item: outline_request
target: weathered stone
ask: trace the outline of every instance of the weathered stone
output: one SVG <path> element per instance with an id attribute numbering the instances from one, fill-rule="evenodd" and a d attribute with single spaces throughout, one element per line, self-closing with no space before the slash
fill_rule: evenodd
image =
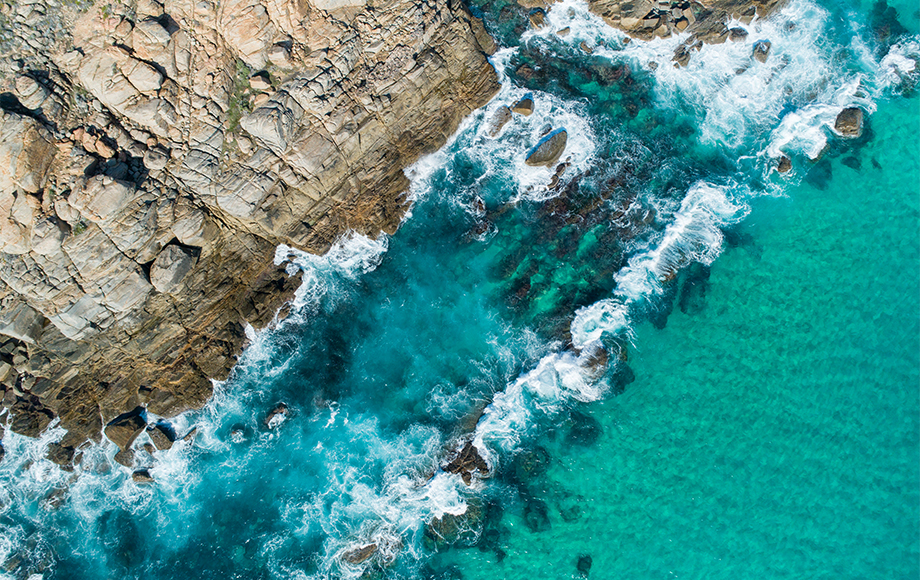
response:
<path id="1" fill-rule="evenodd" d="M 107 438 L 117 445 L 122 450 L 128 450 L 133 442 L 146 426 L 145 411 L 143 407 L 137 407 L 133 411 L 120 415 L 108 423 L 105 427 L 104 432 Z"/>
<path id="2" fill-rule="evenodd" d="M 755 43 L 753 47 L 753 57 L 758 61 L 762 63 L 766 63 L 770 53 L 771 45 L 770 41 L 764 40 L 760 40 Z"/>
<path id="3" fill-rule="evenodd" d="M 166 450 L 171 448 L 176 438 L 175 432 L 167 422 L 161 421 L 147 428 L 147 433 L 155 447 L 160 450 Z"/>
<path id="4" fill-rule="evenodd" d="M 469 440 L 453 458 L 450 462 L 443 467 L 444 471 L 459 475 L 466 485 L 471 485 L 472 481 L 472 476 L 477 473 L 486 477 L 489 473 L 488 465 L 479 453 L 478 448 Z"/>
<path id="5" fill-rule="evenodd" d="M 7 257 L 0 265 L 1 292 L 30 307 L 35 315 L 10 317 L 11 310 L 0 308 L 3 327 L 48 355 L 33 389 L 43 389 L 43 405 L 22 403 L 14 421 L 19 431 L 37 434 L 57 415 L 67 430 L 87 438 L 100 435 L 103 420 L 135 407 L 143 396 L 152 413 L 165 416 L 203 405 L 211 393 L 210 378 L 226 378 L 244 340 L 243 321 L 262 327 L 298 285 L 270 260 L 280 242 L 322 254 L 347 227 L 368 235 L 395 231 L 405 210 L 402 195 L 409 186 L 402 169 L 445 142 L 465 114 L 485 104 L 500 86 L 485 56 L 496 48 L 481 24 L 460 3 L 438 0 L 422 5 L 406 0 L 385 3 L 239 0 L 191 5 L 137 0 L 136 16 L 110 15 L 101 3 L 79 14 L 64 6 L 61 35 L 47 38 L 28 66 L 43 75 L 19 79 L 14 90 L 24 106 L 42 105 L 35 119 L 4 112 L 0 126 L 0 248 Z M 159 255 L 165 263 L 172 240 L 195 248 L 198 262 L 165 296 L 149 283 L 169 268 L 154 267 Z M 285 70 L 267 101 L 245 115 L 246 87 L 239 87 L 239 77 L 262 69 L 268 60 Z M 30 46 L 24 37 L 42 33 L 33 27 L 14 27 L 10 46 Z M 70 138 L 56 143 L 52 130 Z"/>
<path id="6" fill-rule="evenodd" d="M 132 472 L 132 479 L 135 483 L 144 484 L 153 483 L 154 479 L 147 469 L 140 469 Z"/>
<path id="7" fill-rule="evenodd" d="M 272 90 L 272 86 L 270 81 L 266 74 L 262 73 L 258 73 L 254 75 L 249 79 L 250 87 L 255 90 L 262 91 L 268 91 Z"/>
<path id="8" fill-rule="evenodd" d="M 792 169 L 792 164 L 790 158 L 784 155 L 780 157 L 777 166 L 777 171 L 781 173 L 786 173 Z"/>
<path id="9" fill-rule="evenodd" d="M 114 454 L 113 460 L 123 466 L 132 469 L 135 465 L 135 452 L 131 449 L 123 449 Z"/>
<path id="10" fill-rule="evenodd" d="M 512 112 L 527 116 L 532 115 L 534 106 L 532 96 L 528 94 L 515 103 L 511 108 Z"/>
<path id="11" fill-rule="evenodd" d="M 509 107 L 503 105 L 496 110 L 489 123 L 489 128 L 487 132 L 489 136 L 497 136 L 506 123 L 512 118 L 512 113 Z"/>
<path id="12" fill-rule="evenodd" d="M 345 562 L 355 565 L 363 563 L 370 558 L 376 553 L 378 548 L 377 544 L 373 543 L 368 545 L 350 550 L 342 554 L 341 559 Z"/>
<path id="13" fill-rule="evenodd" d="M 567 132 L 563 129 L 557 129 L 544 137 L 528 152 L 525 163 L 531 166 L 551 166 L 557 161 L 566 147 L 567 139 Z"/>
<path id="14" fill-rule="evenodd" d="M 173 292 L 181 288 L 183 279 L 194 267 L 197 262 L 197 258 L 192 251 L 175 244 L 170 244 L 158 256 L 151 267 L 150 274 L 151 283 L 157 291 L 167 293 Z"/>
<path id="15" fill-rule="evenodd" d="M 29 193 L 37 193 L 43 186 L 52 162 L 57 150 L 48 131 L 33 119 L 10 113 L 1 113 L 0 118 L 0 191 L 11 192 L 18 187 Z"/>
<path id="16" fill-rule="evenodd" d="M 863 110 L 857 107 L 849 107 L 840 112 L 835 120 L 834 128 L 837 133 L 845 137 L 854 138 L 861 136 L 863 123 Z"/>

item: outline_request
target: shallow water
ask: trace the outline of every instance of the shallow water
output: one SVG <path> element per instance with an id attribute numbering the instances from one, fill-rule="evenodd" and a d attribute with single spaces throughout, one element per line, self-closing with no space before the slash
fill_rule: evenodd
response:
<path id="1" fill-rule="evenodd" d="M 157 483 L 139 486 L 114 462 L 112 445 L 91 447 L 73 476 L 41 458 L 58 429 L 36 442 L 5 434 L 6 457 L 0 465 L 0 557 L 10 578 L 384 578 L 636 577 L 802 577 L 909 578 L 920 569 L 920 401 L 920 253 L 917 74 L 904 72 L 919 55 L 916 7 L 899 5 L 902 35 L 889 19 L 865 19 L 871 5 L 794 2 L 773 20 L 753 24 L 745 42 L 704 48 L 685 70 L 669 67 L 676 40 L 625 43 L 577 1 L 554 6 L 544 32 L 517 32 L 496 3 L 481 6 L 487 23 L 509 45 L 493 58 L 504 85 L 492 103 L 469 118 L 446 147 L 409 169 L 414 206 L 399 232 L 390 238 L 347 237 L 324 259 L 280 247 L 277 258 L 305 278 L 289 318 L 253 338 L 238 367 L 204 410 L 171 420 L 180 436 L 196 426 L 195 440 L 141 459 Z M 556 168 L 527 168 L 523 155 L 549 127 L 570 134 L 557 186 L 548 188 Z M 471 437 L 488 462 L 491 476 L 467 484 L 440 468 Z M 842 108 L 856 105 L 871 112 L 863 138 L 841 141 L 827 128 Z M 531 93 L 535 114 L 514 117 L 495 137 L 488 134 L 492 114 Z M 749 57 L 755 40 L 771 39 L 771 58 L 761 67 Z M 347 564 L 342 556 L 373 542 L 378 549 L 366 562 Z M 780 150 L 790 155 L 795 170 L 784 178 L 772 171 Z M 279 401 L 289 408 L 286 420 L 270 429 L 264 420 Z M 589 355 L 602 347 L 611 354 L 606 371 Z"/>

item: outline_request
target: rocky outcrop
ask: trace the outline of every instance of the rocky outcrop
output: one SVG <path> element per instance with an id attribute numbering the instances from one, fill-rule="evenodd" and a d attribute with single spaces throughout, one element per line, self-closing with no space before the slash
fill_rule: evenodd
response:
<path id="1" fill-rule="evenodd" d="M 658 0 L 589 0 L 590 9 L 604 19 L 608 24 L 625 32 L 633 37 L 644 40 L 686 32 L 689 36 L 676 51 L 674 61 L 681 65 L 687 65 L 693 51 L 699 49 L 703 43 L 720 43 L 729 39 L 740 40 L 744 38 L 743 29 L 738 29 L 734 32 L 727 27 L 732 18 L 749 24 L 755 17 L 764 17 L 779 7 L 784 0 L 712 0 L 706 1 Z M 761 55 L 755 54 L 759 59 Z"/>
<path id="2" fill-rule="evenodd" d="M 551 166 L 558 160 L 565 148 L 567 143 L 567 133 L 565 129 L 560 128 L 551 132 L 545 136 L 529 151 L 525 160 L 526 164 L 532 166 Z"/>
<path id="3" fill-rule="evenodd" d="M 0 70 L 6 84 L 0 99 L 0 331 L 20 357 L 5 356 L 3 406 L 10 409 L 13 430 L 35 435 L 57 416 L 69 432 L 61 446 L 76 449 L 124 412 L 140 407 L 163 417 L 202 405 L 211 394 L 211 379 L 225 379 L 244 341 L 244 323 L 263 327 L 299 283 L 271 263 L 279 242 L 321 254 L 348 228 L 370 235 L 396 230 L 404 211 L 405 166 L 443 144 L 465 114 L 487 102 L 499 86 L 486 56 L 495 47 L 480 23 L 458 2 L 233 0 L 218 2 L 137 0 L 78 9 L 78 4 L 44 0 L 39 4 L 18 3 L 3 21 L 2 59 Z"/>
<path id="4" fill-rule="evenodd" d="M 863 110 L 857 107 L 849 107 L 840 112 L 835 120 L 834 129 L 838 134 L 848 138 L 854 138 L 858 137 L 862 134 L 863 116 Z"/>

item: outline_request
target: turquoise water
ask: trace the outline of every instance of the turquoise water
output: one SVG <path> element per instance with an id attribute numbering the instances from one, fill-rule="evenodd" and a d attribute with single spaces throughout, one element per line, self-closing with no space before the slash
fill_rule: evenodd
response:
<path id="1" fill-rule="evenodd" d="M 554 6 L 541 33 L 515 29 L 521 18 L 499 2 L 480 5 L 487 24 L 508 46 L 492 59 L 504 83 L 494 101 L 469 119 L 445 148 L 411 168 L 413 210 L 396 236 L 374 240 L 349 235 L 324 259 L 281 248 L 277 256 L 305 278 L 289 318 L 253 338 L 232 376 L 203 411 L 171 419 L 179 434 L 198 428 L 193 442 L 141 457 L 156 483 L 139 486 L 114 462 L 112 445 L 89 448 L 73 475 L 41 458 L 59 429 L 34 442 L 6 433 L 0 473 L 0 577 L 85 578 L 532 578 L 789 577 L 915 578 L 920 567 L 920 253 L 917 71 L 904 68 L 919 57 L 916 6 L 866 19 L 872 5 L 794 2 L 773 20 L 753 25 L 747 42 L 704 48 L 686 70 L 669 67 L 674 42 L 626 43 L 575 1 Z M 569 131 L 562 172 L 525 167 L 522 156 L 549 127 Z M 488 464 L 488 477 L 474 475 L 469 486 L 442 468 L 471 439 Z M 871 111 L 863 138 L 842 141 L 827 129 L 841 108 L 855 105 Z M 515 117 L 496 137 L 488 134 L 493 113 L 531 93 L 535 114 Z M 750 44 L 765 36 L 774 46 L 766 67 L 751 65 Z M 784 178 L 772 171 L 780 150 L 792 158 L 794 170 Z M 280 401 L 290 409 L 285 420 L 269 429 L 264 420 Z M 346 555 L 373 543 L 377 548 L 367 561 L 348 564 Z"/>

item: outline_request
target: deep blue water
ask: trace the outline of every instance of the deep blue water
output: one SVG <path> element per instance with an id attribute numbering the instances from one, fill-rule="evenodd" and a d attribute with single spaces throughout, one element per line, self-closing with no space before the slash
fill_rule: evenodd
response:
<path id="1" fill-rule="evenodd" d="M 573 0 L 554 5 L 541 31 L 522 30 L 500 1 L 478 5 L 489 28 L 507 46 L 492 59 L 504 85 L 492 103 L 471 115 L 447 146 L 410 168 L 413 208 L 396 236 L 374 240 L 349 235 L 322 259 L 282 247 L 277 256 L 305 278 L 289 318 L 258 334 L 205 410 L 170 419 L 181 434 L 196 426 L 196 439 L 143 457 L 156 483 L 138 486 L 112 459 L 113 445 L 90 448 L 73 476 L 41 458 L 59 429 L 34 442 L 5 434 L 6 457 L 0 465 L 0 578 L 467 578 L 916 578 L 920 565 L 920 263 L 917 62 L 920 55 L 916 6 L 897 3 L 898 17 L 856 2 L 817 4 L 796 0 L 768 21 L 752 23 L 746 40 L 703 48 L 682 70 L 669 64 L 677 41 L 628 42 Z M 550 129 L 569 133 L 561 170 L 525 166 L 524 155 Z M 489 466 L 467 484 L 443 468 L 467 441 L 472 441 Z M 837 113 L 849 105 L 867 111 L 863 137 L 843 140 L 830 131 Z M 515 117 L 496 135 L 489 135 L 494 111 L 531 93 L 534 114 Z M 264 419 L 280 401 L 288 405 L 287 419 L 270 429 Z M 754 41 L 772 41 L 766 64 L 750 58 Z M 374 543 L 373 555 L 359 564 L 347 563 L 348 554 Z M 793 160 L 789 175 L 773 171 L 781 151 Z"/>

